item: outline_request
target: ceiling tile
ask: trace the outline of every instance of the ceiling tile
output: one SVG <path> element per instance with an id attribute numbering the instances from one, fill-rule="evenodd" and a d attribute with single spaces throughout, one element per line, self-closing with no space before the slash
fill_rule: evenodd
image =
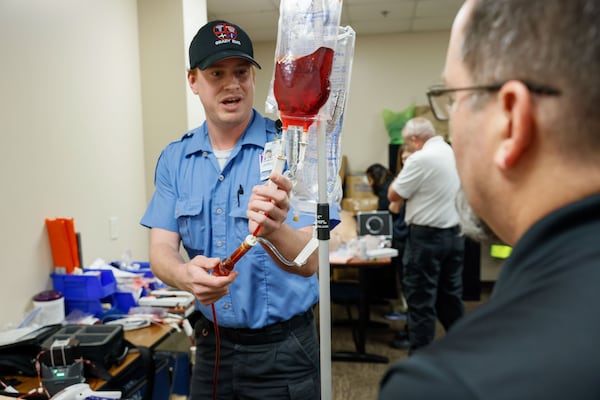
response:
<path id="1" fill-rule="evenodd" d="M 369 34 L 381 34 L 395 32 L 409 32 L 444 30 L 449 30 L 455 15 L 462 4 L 464 0 L 343 0 L 343 6 L 340 25 L 352 27 L 358 35 Z M 207 0 L 207 11 L 209 19 L 219 18 L 229 20 L 243 27 L 254 41 L 275 41 L 277 36 L 280 0 Z"/>
<path id="2" fill-rule="evenodd" d="M 413 16 L 415 10 L 415 6 L 413 2 L 396 2 L 394 3 L 369 4 L 349 5 L 347 8 L 348 17 L 352 23 L 363 20 L 384 21 L 392 19 L 405 18 L 409 18 Z"/>
<path id="3" fill-rule="evenodd" d="M 450 17 L 432 17 L 430 18 L 417 18 L 413 20 L 412 25 L 412 31 L 432 31 L 449 30 L 454 19 Z"/>
<path id="4" fill-rule="evenodd" d="M 383 4 L 394 5 L 401 3 L 415 3 L 416 0 L 344 0 L 344 5 L 369 5 L 378 6 Z"/>
<path id="5" fill-rule="evenodd" d="M 417 2 L 416 13 L 416 17 L 430 17 L 449 16 L 454 17 L 461 6 L 465 0 L 420 0 Z"/>
<path id="6" fill-rule="evenodd" d="M 402 32 L 408 32 L 410 29 L 410 20 L 406 19 L 402 20 L 388 20 L 384 23 L 377 21 L 369 21 L 365 20 L 356 22 L 351 25 L 356 32 L 357 36 L 364 35 L 383 34 L 387 33 Z"/>
<path id="7" fill-rule="evenodd" d="M 278 11 L 279 1 L 267 0 L 207 0 L 207 9 L 210 14 L 233 14 L 249 12 L 266 11 Z"/>

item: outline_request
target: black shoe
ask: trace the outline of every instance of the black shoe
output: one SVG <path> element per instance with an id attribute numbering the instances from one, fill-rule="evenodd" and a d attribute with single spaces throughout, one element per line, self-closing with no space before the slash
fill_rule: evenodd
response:
<path id="1" fill-rule="evenodd" d="M 391 342 L 390 346 L 396 349 L 400 349 L 405 350 L 410 348 L 410 343 L 409 341 L 405 339 L 406 340 L 395 340 Z"/>
<path id="2" fill-rule="evenodd" d="M 406 314 L 401 312 L 391 311 L 393 312 L 391 312 L 384 314 L 384 318 L 388 320 L 396 321 L 397 320 L 406 320 Z"/>
<path id="3" fill-rule="evenodd" d="M 403 341 L 408 340 L 408 332 L 405 330 L 400 331 L 396 332 L 394 339 L 397 340 Z"/>

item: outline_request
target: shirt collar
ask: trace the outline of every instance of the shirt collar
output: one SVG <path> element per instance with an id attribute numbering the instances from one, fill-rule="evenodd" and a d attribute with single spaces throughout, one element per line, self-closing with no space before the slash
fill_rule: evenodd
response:
<path id="1" fill-rule="evenodd" d="M 250 121 L 245 131 L 236 144 L 234 148 L 240 147 L 246 145 L 252 145 L 264 148 L 267 128 L 265 118 L 260 118 L 260 114 L 253 108 Z M 184 137 L 189 136 L 193 137 L 187 148 L 186 155 L 187 156 L 197 152 L 213 152 L 208 133 L 206 120 L 202 125 L 186 133 Z"/>
<path id="2" fill-rule="evenodd" d="M 440 135 L 437 135 L 433 136 L 424 142 L 424 147 L 428 145 L 428 144 L 430 145 L 437 142 L 444 141 L 443 137 Z"/>

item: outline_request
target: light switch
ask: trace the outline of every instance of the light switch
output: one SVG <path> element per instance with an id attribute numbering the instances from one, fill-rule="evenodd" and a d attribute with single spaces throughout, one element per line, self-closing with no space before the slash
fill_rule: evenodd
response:
<path id="1" fill-rule="evenodd" d="M 109 236 L 111 240 L 117 240 L 119 237 L 119 218 L 117 217 L 110 217 L 109 220 Z"/>

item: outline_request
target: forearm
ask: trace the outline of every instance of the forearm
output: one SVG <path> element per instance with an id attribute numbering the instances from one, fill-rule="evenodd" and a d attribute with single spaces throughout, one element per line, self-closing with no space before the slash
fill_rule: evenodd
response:
<path id="1" fill-rule="evenodd" d="M 404 202 L 405 199 L 399 195 L 393 187 L 393 184 L 389 187 L 387 195 L 389 201 L 392 202 L 400 202 L 398 201 Z"/>
<path id="2" fill-rule="evenodd" d="M 400 199 L 402 200 L 394 201 L 390 202 L 388 210 L 393 214 L 398 214 L 400 211 L 404 203 L 404 199 Z"/>
<path id="3" fill-rule="evenodd" d="M 166 284 L 173 287 L 183 290 L 190 290 L 186 287 L 185 268 L 185 262 L 179 251 L 178 247 L 172 244 L 156 241 L 152 241 L 150 249 L 150 261 L 153 274 Z"/>

